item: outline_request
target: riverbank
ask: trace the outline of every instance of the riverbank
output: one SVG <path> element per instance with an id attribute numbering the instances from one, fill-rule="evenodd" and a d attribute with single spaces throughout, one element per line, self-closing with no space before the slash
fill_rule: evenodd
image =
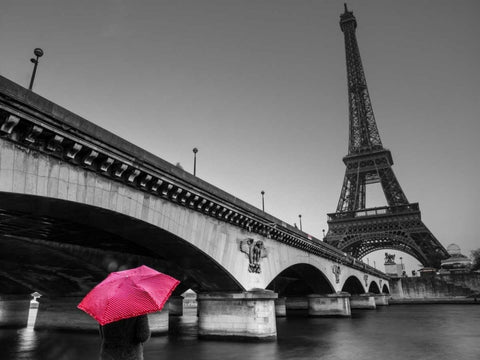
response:
<path id="1" fill-rule="evenodd" d="M 449 298 L 413 298 L 393 299 L 389 299 L 389 305 L 404 305 L 408 304 L 417 305 L 426 304 L 424 305 L 439 304 L 454 304 L 469 305 L 467 304 L 476 305 L 480 305 L 480 298 L 462 298 L 453 297 Z"/>

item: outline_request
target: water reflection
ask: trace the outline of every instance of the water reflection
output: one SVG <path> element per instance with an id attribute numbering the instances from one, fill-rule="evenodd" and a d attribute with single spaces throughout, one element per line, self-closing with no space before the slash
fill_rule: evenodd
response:
<path id="1" fill-rule="evenodd" d="M 466 305 L 436 305 L 426 306 L 398 305 L 378 309 L 374 311 L 354 311 L 352 318 L 320 318 L 290 317 L 277 319 L 278 341 L 263 343 L 246 343 L 226 341 L 200 341 L 197 337 L 197 320 L 196 316 L 171 317 L 169 336 L 155 336 L 145 345 L 144 360 L 156 360 L 160 359 L 179 360 L 187 359 L 204 360 L 218 359 L 227 360 L 349 360 L 353 359 L 358 360 L 449 360 L 453 359 L 470 360 L 480 360 L 480 347 L 477 342 L 480 337 L 480 306 Z M 97 333 L 54 332 L 5 329 L 0 329 L 0 358 L 12 360 L 22 359 L 37 360 L 74 360 L 97 359 L 99 354 L 100 339 Z"/>
<path id="2" fill-rule="evenodd" d="M 17 353 L 17 359 L 32 359 L 36 356 L 33 354 L 38 345 L 38 338 L 37 333 L 32 326 L 19 330 L 18 331 L 18 341 L 16 355 Z"/>

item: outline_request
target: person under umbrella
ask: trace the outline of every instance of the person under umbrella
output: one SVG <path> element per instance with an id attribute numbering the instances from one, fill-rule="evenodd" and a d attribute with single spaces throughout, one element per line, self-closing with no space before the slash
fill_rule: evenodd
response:
<path id="1" fill-rule="evenodd" d="M 150 333 L 147 314 L 161 310 L 177 285 L 180 281 L 143 265 L 137 268 L 112 273 L 87 294 L 77 307 L 87 313 L 99 322 L 102 341 L 100 356 L 100 360 L 143 360 L 143 343 L 149 339 Z"/>
<path id="2" fill-rule="evenodd" d="M 100 360 L 143 360 L 143 345 L 150 337 L 150 331 L 147 314 L 125 319 L 109 323 L 103 326 L 99 324 L 101 340 Z"/>

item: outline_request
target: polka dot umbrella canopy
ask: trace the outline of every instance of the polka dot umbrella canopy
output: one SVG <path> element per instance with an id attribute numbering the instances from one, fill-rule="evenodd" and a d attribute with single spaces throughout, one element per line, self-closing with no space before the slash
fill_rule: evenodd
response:
<path id="1" fill-rule="evenodd" d="M 173 291 L 180 282 L 172 277 L 157 271 L 144 265 L 136 268 L 122 271 L 114 272 L 108 275 L 106 279 L 93 288 L 82 300 L 77 307 L 90 315 L 102 325 L 116 321 L 137 316 L 154 312 L 161 310 Z"/>

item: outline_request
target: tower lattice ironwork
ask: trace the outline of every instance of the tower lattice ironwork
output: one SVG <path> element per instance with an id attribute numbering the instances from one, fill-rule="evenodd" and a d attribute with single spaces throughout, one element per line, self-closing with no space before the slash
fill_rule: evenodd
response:
<path id="1" fill-rule="evenodd" d="M 446 250 L 422 222 L 418 203 L 409 203 L 392 169 L 393 161 L 391 152 L 383 147 L 375 119 L 366 81 L 356 37 L 357 22 L 352 12 L 345 7 L 345 11 L 340 17 L 340 26 L 344 35 L 346 56 L 349 110 L 349 141 L 348 154 L 343 158 L 346 168 L 344 180 L 336 212 L 328 214 L 328 233 L 323 240 L 358 258 L 379 249 L 391 249 L 400 250 L 413 256 L 425 266 L 438 267 L 441 259 L 448 257 Z M 388 206 L 372 208 L 366 208 L 366 186 L 373 183 L 381 183 Z"/>

